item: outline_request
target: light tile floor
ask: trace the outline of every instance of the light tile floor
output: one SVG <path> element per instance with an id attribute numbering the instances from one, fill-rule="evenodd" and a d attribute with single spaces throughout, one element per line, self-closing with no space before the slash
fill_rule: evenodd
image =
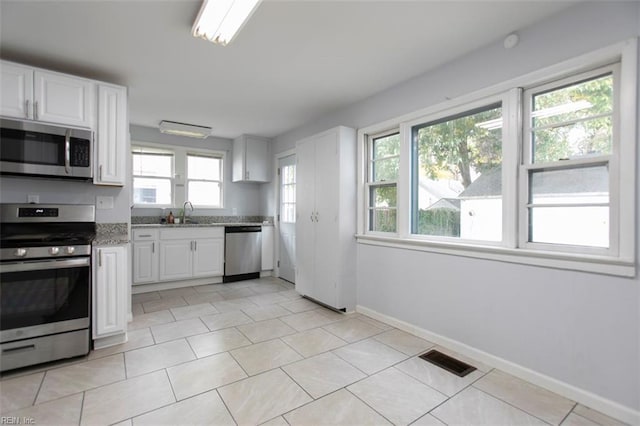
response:
<path id="1" fill-rule="evenodd" d="M 479 368 L 462 379 L 416 357 L 436 345 L 360 314 L 337 314 L 298 296 L 292 285 L 272 277 L 227 284 L 216 284 L 133 295 L 134 322 L 130 323 L 128 343 L 92 352 L 87 357 L 6 373 L 0 382 L 0 413 L 3 423 L 73 425 L 256 425 L 379 425 L 386 424 L 441 425 L 446 424 L 487 425 L 622 425 L 614 419 L 495 369 L 458 355 L 460 359 Z M 444 348 L 437 349 L 455 356 Z"/>

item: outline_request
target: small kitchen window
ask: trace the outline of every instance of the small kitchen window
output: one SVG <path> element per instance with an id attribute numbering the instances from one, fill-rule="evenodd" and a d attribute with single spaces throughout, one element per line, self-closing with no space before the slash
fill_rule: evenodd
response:
<path id="1" fill-rule="evenodd" d="M 143 147 L 134 147 L 132 152 L 133 196 L 133 201 L 136 206 L 172 206 L 173 200 L 174 153 L 168 151 L 164 151 Z"/>
<path id="2" fill-rule="evenodd" d="M 187 154 L 187 169 L 186 173 L 187 177 L 186 185 L 187 189 L 187 198 L 195 207 L 223 208 L 223 158 L 220 156 L 215 156 L 200 154 Z"/>

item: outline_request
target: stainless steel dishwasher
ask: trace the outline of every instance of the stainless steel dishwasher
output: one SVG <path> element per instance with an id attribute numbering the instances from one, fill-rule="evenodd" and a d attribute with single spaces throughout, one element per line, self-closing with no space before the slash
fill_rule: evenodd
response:
<path id="1" fill-rule="evenodd" d="M 223 282 L 229 282 L 255 278 L 259 278 L 260 274 L 262 261 L 261 256 L 262 252 L 261 243 L 261 226 L 233 226 L 231 227 L 225 227 L 225 270 Z"/>

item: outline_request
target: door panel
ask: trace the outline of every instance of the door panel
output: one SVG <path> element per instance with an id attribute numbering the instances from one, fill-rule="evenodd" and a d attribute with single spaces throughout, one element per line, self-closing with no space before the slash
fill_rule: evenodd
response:
<path id="1" fill-rule="evenodd" d="M 295 248 L 296 204 L 296 186 L 297 182 L 296 169 L 296 156 L 292 155 L 279 160 L 279 217 L 279 277 L 295 284 L 296 253 Z"/>
<path id="2" fill-rule="evenodd" d="M 160 260 L 161 264 L 160 273 L 160 280 L 171 280 L 189 278 L 192 276 L 192 240 L 177 240 L 173 241 L 160 241 Z"/>
<path id="3" fill-rule="evenodd" d="M 296 148 L 297 161 L 296 172 L 296 210 L 295 238 L 296 268 L 296 290 L 303 295 L 311 295 L 314 276 L 315 250 L 315 228 L 313 218 L 315 207 L 315 142 L 311 140 L 304 143 L 298 144 Z"/>
<path id="4" fill-rule="evenodd" d="M 316 150 L 315 155 L 317 175 L 316 180 L 317 189 L 315 203 L 316 209 L 315 235 L 316 245 L 314 292 L 312 297 L 331 306 L 337 307 L 336 276 L 337 255 L 339 255 L 338 238 L 338 209 L 337 188 L 339 188 L 337 137 L 335 133 L 329 133 L 316 139 Z"/>
<path id="5" fill-rule="evenodd" d="M 220 238 L 214 238 L 212 239 L 198 239 L 194 241 L 193 264 L 193 277 L 214 276 L 223 276 L 224 239 Z"/>

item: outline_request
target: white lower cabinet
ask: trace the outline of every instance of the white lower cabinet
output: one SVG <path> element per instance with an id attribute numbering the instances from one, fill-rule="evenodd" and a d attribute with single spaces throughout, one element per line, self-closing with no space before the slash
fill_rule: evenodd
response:
<path id="1" fill-rule="evenodd" d="M 128 267 L 128 245 L 95 247 L 93 251 L 93 291 L 92 318 L 93 338 L 97 339 L 123 333 L 127 331 L 127 317 L 129 290 Z"/>
<path id="2" fill-rule="evenodd" d="M 158 281 L 158 254 L 159 248 L 157 240 L 158 236 L 157 230 L 133 230 L 133 284 L 153 283 Z"/>
<path id="3" fill-rule="evenodd" d="M 160 267 L 159 276 L 159 281 L 169 281 L 196 278 L 222 276 L 224 261 L 224 227 L 203 228 L 162 229 L 159 234 L 159 245 L 160 249 L 159 258 Z"/>
<path id="4" fill-rule="evenodd" d="M 195 277 L 218 276 L 223 275 L 224 244 L 224 240 L 221 236 L 220 238 L 201 238 L 194 240 L 193 263 L 193 276 Z"/>

